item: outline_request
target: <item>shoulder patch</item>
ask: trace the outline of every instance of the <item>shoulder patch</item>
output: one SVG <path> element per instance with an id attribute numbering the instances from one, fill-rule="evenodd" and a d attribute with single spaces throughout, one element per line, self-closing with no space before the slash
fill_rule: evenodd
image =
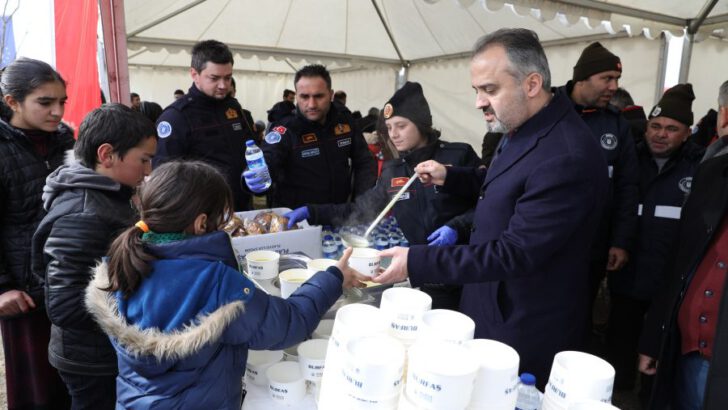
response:
<path id="1" fill-rule="evenodd" d="M 334 129 L 335 135 L 337 136 L 351 132 L 351 128 L 349 124 L 343 123 L 338 123 Z"/>
<path id="2" fill-rule="evenodd" d="M 264 137 L 265 141 L 269 144 L 276 144 L 280 142 L 282 138 L 281 134 L 279 132 L 275 131 L 271 131 Z M 278 128 L 283 128 L 281 127 L 275 127 Z"/>
<path id="3" fill-rule="evenodd" d="M 172 127 L 170 123 L 166 121 L 161 121 L 157 126 L 157 133 L 159 138 L 166 138 L 170 136 L 172 132 Z"/>
<path id="4" fill-rule="evenodd" d="M 273 127 L 272 130 L 282 135 L 283 134 L 285 134 L 287 130 L 286 127 L 280 126 L 275 126 L 277 127 Z"/>
<path id="5" fill-rule="evenodd" d="M 613 134 L 609 133 L 604 133 L 600 138 L 600 143 L 603 148 L 609 150 L 613 150 L 617 147 L 618 143 L 618 141 L 617 137 Z"/>
<path id="6" fill-rule="evenodd" d="M 691 189 L 692 177 L 686 177 L 684 178 L 683 178 L 679 181 L 678 186 L 681 191 L 685 193 L 689 193 Z"/>

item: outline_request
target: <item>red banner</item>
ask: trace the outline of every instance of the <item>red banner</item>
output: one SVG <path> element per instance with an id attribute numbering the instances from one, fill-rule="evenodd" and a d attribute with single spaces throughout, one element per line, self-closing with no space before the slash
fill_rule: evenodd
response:
<path id="1" fill-rule="evenodd" d="M 87 113 L 101 105 L 101 101 L 97 60 L 97 44 L 98 0 L 80 0 L 76 1 L 60 0 L 55 0 L 55 34 L 56 68 L 67 82 L 68 102 L 63 120 L 77 131 L 82 119 Z"/>

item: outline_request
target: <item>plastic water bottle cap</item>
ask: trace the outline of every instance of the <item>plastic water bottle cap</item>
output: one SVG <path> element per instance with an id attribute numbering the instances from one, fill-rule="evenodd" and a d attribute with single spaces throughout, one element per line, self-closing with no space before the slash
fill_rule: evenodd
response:
<path id="1" fill-rule="evenodd" d="M 253 140 L 247 140 L 246 142 L 246 146 L 251 147 L 255 145 L 255 141 Z"/>
<path id="2" fill-rule="evenodd" d="M 520 376 L 521 383 L 525 385 L 535 385 L 536 381 L 536 377 L 533 374 L 529 373 L 522 373 Z"/>
<path id="3" fill-rule="evenodd" d="M 325 235 L 324 238 L 324 240 L 328 240 L 333 241 L 334 239 L 332 235 Z"/>

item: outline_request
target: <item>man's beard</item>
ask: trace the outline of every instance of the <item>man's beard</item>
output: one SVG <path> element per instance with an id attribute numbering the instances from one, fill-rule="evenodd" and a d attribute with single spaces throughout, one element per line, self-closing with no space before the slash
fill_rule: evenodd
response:
<path id="1" fill-rule="evenodd" d="M 506 134 L 512 129 L 500 119 L 496 114 L 491 105 L 488 108 L 483 110 L 484 113 L 488 113 L 493 115 L 495 121 L 491 122 L 486 121 L 486 126 L 487 132 L 492 133 L 501 133 Z"/>

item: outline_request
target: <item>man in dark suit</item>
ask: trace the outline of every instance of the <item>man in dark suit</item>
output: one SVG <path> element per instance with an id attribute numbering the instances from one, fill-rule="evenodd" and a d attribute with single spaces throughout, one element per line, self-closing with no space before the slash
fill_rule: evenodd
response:
<path id="1" fill-rule="evenodd" d="M 728 308 L 728 154 L 728 80 L 720 88 L 716 131 L 721 138 L 709 147 L 692 180 L 690 195 L 682 208 L 677 245 L 668 284 L 654 301 L 645 319 L 640 345 L 639 371 L 649 375 L 656 374 L 649 409 L 715 410 L 728 408 Z"/>
<path id="2" fill-rule="evenodd" d="M 381 283 L 397 282 L 409 278 L 414 287 L 427 282 L 464 284 L 460 310 L 475 320 L 475 337 L 499 340 L 515 348 L 521 356 L 521 370 L 536 373 L 540 387 L 544 387 L 555 353 L 579 347 L 582 341 L 588 302 L 588 271 L 589 253 L 607 192 L 608 174 L 599 145 L 566 96 L 551 94 L 548 63 L 535 33 L 525 29 L 502 29 L 481 38 L 476 45 L 471 62 L 471 81 L 476 93 L 476 105 L 483 111 L 489 132 L 501 132 L 505 134 L 490 167 L 473 169 L 450 167 L 431 161 L 422 162 L 415 169 L 423 182 L 442 185 L 441 190 L 478 198 L 469 245 L 444 247 L 415 246 L 384 251 L 380 255 L 393 257 L 390 267 L 374 280 Z"/>

